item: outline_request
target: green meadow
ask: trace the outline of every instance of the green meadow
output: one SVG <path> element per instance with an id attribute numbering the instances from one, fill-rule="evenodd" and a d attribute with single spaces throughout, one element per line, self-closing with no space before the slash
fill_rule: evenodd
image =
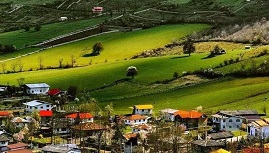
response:
<path id="1" fill-rule="evenodd" d="M 0 33 L 0 40 L 1 44 L 12 44 L 16 46 L 19 49 L 25 46 L 26 45 L 32 45 L 46 40 L 49 39 L 62 35 L 79 30 L 98 24 L 104 21 L 107 17 L 98 17 L 100 18 L 95 18 L 87 20 L 71 21 L 60 22 L 44 25 L 41 26 L 41 30 L 39 31 L 35 31 L 33 26 L 30 30 L 31 31 L 20 30 L 2 33 Z"/>
<path id="2" fill-rule="evenodd" d="M 154 48 L 162 47 L 166 44 L 179 39 L 188 35 L 196 31 L 197 32 L 205 29 L 210 27 L 209 25 L 201 24 L 183 24 L 179 25 L 166 25 L 153 28 L 131 32 L 119 32 L 101 35 L 96 37 L 89 38 L 84 40 L 53 48 L 41 51 L 38 53 L 33 54 L 17 59 L 6 62 L 8 68 L 19 60 L 24 64 L 24 70 L 34 69 L 38 69 L 38 59 L 42 57 L 42 65 L 45 67 L 52 66 L 56 67 L 59 66 L 59 59 L 63 59 L 63 64 L 65 65 L 71 63 L 71 56 L 73 56 L 76 61 L 77 66 L 93 64 L 98 64 L 108 62 L 122 61 L 130 58 L 136 54 L 141 53 L 142 51 Z M 103 45 L 104 49 L 99 56 L 90 56 L 92 49 L 93 44 L 100 41 Z"/>

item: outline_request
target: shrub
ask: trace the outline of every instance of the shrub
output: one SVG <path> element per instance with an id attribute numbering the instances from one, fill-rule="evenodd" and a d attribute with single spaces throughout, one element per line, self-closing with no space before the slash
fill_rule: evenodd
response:
<path id="1" fill-rule="evenodd" d="M 228 65 L 228 60 L 224 60 L 224 64 L 225 66 Z"/>

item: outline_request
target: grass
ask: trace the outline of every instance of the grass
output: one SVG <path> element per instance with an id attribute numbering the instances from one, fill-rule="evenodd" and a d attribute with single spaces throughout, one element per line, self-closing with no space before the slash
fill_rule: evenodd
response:
<path id="1" fill-rule="evenodd" d="M 45 67 L 50 66 L 59 66 L 59 59 L 63 58 L 63 63 L 66 64 L 71 63 L 71 55 L 73 55 L 76 60 L 76 65 L 88 65 L 90 61 L 93 64 L 98 64 L 107 62 L 111 62 L 120 61 L 130 58 L 136 54 L 140 53 L 144 50 L 161 47 L 168 43 L 171 43 L 172 40 L 179 39 L 183 37 L 196 31 L 200 31 L 210 26 L 202 24 L 182 24 L 180 25 L 169 25 L 161 26 L 149 29 L 131 32 L 122 32 L 107 34 L 96 37 L 91 38 L 77 42 L 54 48 L 50 49 L 34 54 L 21 58 L 20 59 L 23 64 L 24 62 L 24 69 L 26 70 L 31 68 L 35 69 L 38 68 L 38 58 L 40 57 L 44 59 L 42 63 Z M 91 48 L 95 42 L 102 42 L 104 49 L 99 56 L 82 57 L 89 54 L 92 52 Z M 10 68 L 10 65 L 16 63 L 16 59 L 11 61 L 7 62 L 7 68 Z"/>
<path id="2" fill-rule="evenodd" d="M 17 48 L 21 48 L 25 46 L 26 45 L 30 45 L 47 40 L 48 39 L 52 38 L 72 32 L 78 30 L 98 24 L 104 21 L 107 17 L 99 17 L 101 18 L 88 19 L 90 20 L 71 21 L 61 22 L 44 25 L 43 24 L 40 31 L 34 31 L 34 28 L 31 28 L 30 31 L 20 30 L 10 32 L 2 33 L 0 35 L 0 40 L 1 44 L 12 44 L 16 46 Z"/>
<path id="3" fill-rule="evenodd" d="M 39 0 L 1 0 L 2 3 L 11 3 L 12 2 L 16 4 L 27 4 L 25 5 L 34 4 L 39 4 L 48 3 L 52 3 L 56 1 L 57 0 L 48 0 L 39 2 L 41 1 Z"/>

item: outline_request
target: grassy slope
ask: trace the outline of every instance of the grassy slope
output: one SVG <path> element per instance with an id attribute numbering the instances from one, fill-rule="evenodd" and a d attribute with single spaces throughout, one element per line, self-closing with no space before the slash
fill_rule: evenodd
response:
<path id="1" fill-rule="evenodd" d="M 264 103 L 264 97 L 268 97 L 269 93 L 268 84 L 269 86 L 269 78 L 267 77 L 265 78 L 257 78 L 237 79 L 227 80 L 227 79 L 209 83 L 200 85 L 177 90 L 170 92 L 165 93 L 133 98 L 121 100 L 105 102 L 102 102 L 99 104 L 103 107 L 111 102 L 112 102 L 117 113 L 130 113 L 129 107 L 135 104 L 154 104 L 155 109 L 155 113 L 158 113 L 158 110 L 166 108 L 183 109 L 188 109 L 186 110 L 194 109 L 199 106 L 203 106 L 206 111 L 212 111 L 214 112 L 221 109 L 223 110 L 228 109 L 256 109 L 261 112 L 261 107 L 265 105 L 268 107 L 269 105 L 268 103 Z"/>
<path id="2" fill-rule="evenodd" d="M 91 20 L 72 21 L 62 22 L 45 25 L 42 25 L 41 30 L 39 31 L 34 31 L 34 28 L 31 28 L 31 30 L 27 32 L 24 30 L 19 30 L 10 32 L 2 33 L 0 35 L 0 40 L 1 44 L 13 44 L 18 48 L 22 48 L 25 44 L 29 45 L 44 41 L 45 40 L 52 38 L 68 33 L 98 24 L 102 22 L 107 18 L 105 17 L 99 17 L 101 18 L 89 19 Z"/>
<path id="3" fill-rule="evenodd" d="M 144 50 L 160 47 L 162 47 L 173 40 L 178 39 L 190 34 L 194 31 L 199 31 L 209 27 L 208 25 L 198 24 L 192 24 L 188 25 L 185 24 L 181 25 L 167 25 L 144 30 L 137 31 L 131 32 L 126 33 L 122 32 L 107 34 L 96 37 L 91 38 L 81 41 L 58 47 L 50 49 L 31 55 L 21 58 L 21 60 L 24 64 L 24 69 L 37 68 L 38 66 L 37 58 L 41 57 L 44 59 L 43 64 L 45 66 L 58 66 L 58 60 L 62 57 L 64 65 L 71 62 L 70 56 L 73 55 L 76 59 L 76 64 L 81 65 L 88 65 L 89 61 L 92 61 L 93 64 L 99 63 L 103 63 L 107 60 L 109 62 L 113 62 L 119 60 L 123 60 L 129 58 L 138 53 Z M 83 55 L 91 53 L 91 49 L 93 44 L 98 41 L 103 42 L 104 49 L 100 56 L 90 57 L 83 57 Z M 16 60 L 7 62 L 8 68 L 10 68 L 9 64 L 10 65 L 17 61 Z"/>
<path id="4" fill-rule="evenodd" d="M 55 0 L 48 0 L 39 2 L 41 1 L 39 0 L 2 0 L 0 1 L 4 3 L 8 3 L 12 2 L 16 4 L 27 4 L 27 5 L 31 4 L 35 4 L 50 3 L 57 1 Z"/>

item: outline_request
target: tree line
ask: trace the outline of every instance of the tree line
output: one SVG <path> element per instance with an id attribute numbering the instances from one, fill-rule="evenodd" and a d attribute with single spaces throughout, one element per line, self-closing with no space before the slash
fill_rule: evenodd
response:
<path id="1" fill-rule="evenodd" d="M 12 45 L 8 44 L 0 44 L 0 53 L 11 53 L 17 50 L 16 46 L 11 44 Z"/>

